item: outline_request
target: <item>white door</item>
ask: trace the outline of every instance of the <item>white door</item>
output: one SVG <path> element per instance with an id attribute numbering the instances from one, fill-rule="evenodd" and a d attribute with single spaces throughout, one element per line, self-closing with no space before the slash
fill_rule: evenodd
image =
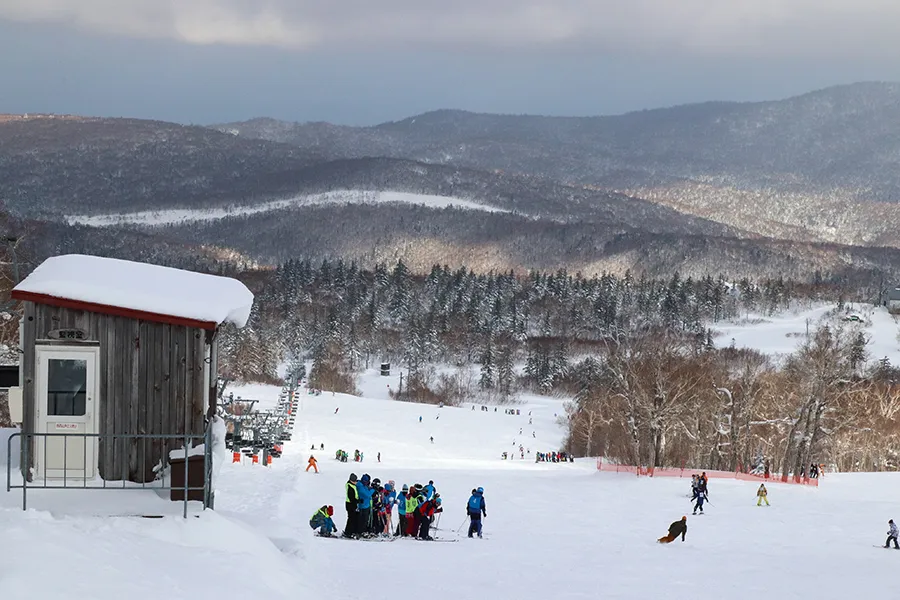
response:
<path id="1" fill-rule="evenodd" d="M 55 433 L 76 434 L 71 436 L 36 436 L 35 441 L 37 459 L 35 477 L 52 479 L 65 478 L 90 479 L 96 475 L 98 441 L 96 437 L 82 437 L 77 434 L 96 433 L 94 413 L 98 395 L 97 390 L 99 355 L 99 347 L 50 346 L 40 347 L 36 349 L 37 376 L 35 390 L 38 433 Z"/>

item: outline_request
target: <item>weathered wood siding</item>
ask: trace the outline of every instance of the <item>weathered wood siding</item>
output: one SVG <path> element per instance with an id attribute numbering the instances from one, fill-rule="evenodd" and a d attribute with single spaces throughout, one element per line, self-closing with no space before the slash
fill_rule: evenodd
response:
<path id="1" fill-rule="evenodd" d="M 116 438 L 116 434 L 204 434 L 204 416 L 213 409 L 204 405 L 204 391 L 210 388 L 204 377 L 204 363 L 207 340 L 213 333 L 202 329 L 151 322 L 26 302 L 22 340 L 24 421 L 25 431 L 34 431 L 35 349 L 37 340 L 47 340 L 48 332 L 55 329 L 78 328 L 88 332 L 87 342 L 99 342 L 100 351 L 97 412 L 95 419 L 102 437 L 99 443 L 99 474 L 106 480 L 152 481 L 155 477 L 154 466 L 167 463 L 168 450 L 183 447 L 184 441 L 165 442 Z M 59 345 L 72 345 L 80 342 L 64 342 Z M 215 403 L 215 395 L 210 395 L 210 404 Z"/>

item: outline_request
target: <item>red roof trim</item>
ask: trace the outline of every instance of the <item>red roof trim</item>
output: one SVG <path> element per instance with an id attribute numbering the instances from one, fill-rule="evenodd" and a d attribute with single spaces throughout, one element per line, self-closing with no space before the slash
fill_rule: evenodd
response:
<path id="1" fill-rule="evenodd" d="M 142 320 L 192 328 L 200 328 L 214 331 L 217 327 L 217 323 L 210 321 L 205 321 L 126 308 L 58 297 L 44 294 L 17 290 L 13 289 L 10 296 L 16 300 L 28 301 L 34 303 L 86 311 L 138 320 Z"/>

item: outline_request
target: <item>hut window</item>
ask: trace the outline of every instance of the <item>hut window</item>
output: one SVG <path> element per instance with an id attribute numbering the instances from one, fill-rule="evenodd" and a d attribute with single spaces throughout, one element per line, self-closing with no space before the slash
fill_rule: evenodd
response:
<path id="1" fill-rule="evenodd" d="M 51 416 L 84 416 L 86 412 L 87 382 L 87 361 L 75 359 L 48 359 L 48 381 L 47 379 L 48 401 L 47 414 Z"/>

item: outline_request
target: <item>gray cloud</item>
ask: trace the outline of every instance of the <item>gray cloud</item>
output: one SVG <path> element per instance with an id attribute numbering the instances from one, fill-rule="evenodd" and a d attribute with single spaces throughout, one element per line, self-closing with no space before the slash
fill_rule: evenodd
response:
<path id="1" fill-rule="evenodd" d="M 452 0 L 211 0 L 0 0 L 0 18 L 20 22 L 58 21 L 83 30 L 134 37 L 173 39 L 192 44 L 254 45 L 298 49 L 325 47 L 374 50 L 408 46 L 448 48 L 464 50 L 495 47 L 526 50 L 565 49 L 614 49 L 632 52 L 675 51 L 701 55 L 874 57 L 900 54 L 900 3 L 896 0 Z"/>

